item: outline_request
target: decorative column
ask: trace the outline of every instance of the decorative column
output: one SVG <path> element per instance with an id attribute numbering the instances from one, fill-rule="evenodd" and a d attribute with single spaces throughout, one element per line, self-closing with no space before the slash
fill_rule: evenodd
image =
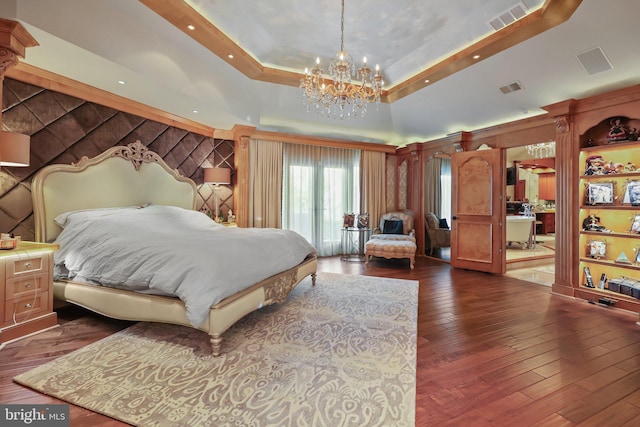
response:
<path id="1" fill-rule="evenodd" d="M 578 258 L 579 205 L 578 176 L 579 148 L 575 131 L 573 111 L 575 100 L 568 100 L 563 102 L 544 107 L 555 119 L 556 127 L 556 205 L 555 215 L 556 227 L 555 240 L 556 244 L 555 273 L 555 280 L 552 286 L 552 292 L 569 296 L 574 296 L 575 292 L 574 286 L 579 283 Z"/>
<path id="2" fill-rule="evenodd" d="M 249 184 L 250 174 L 249 147 L 250 135 L 256 128 L 243 126 L 235 126 L 233 129 L 235 145 L 234 152 L 234 162 L 236 182 L 234 190 L 234 205 L 236 217 L 236 222 L 239 227 L 248 227 L 249 223 Z"/>

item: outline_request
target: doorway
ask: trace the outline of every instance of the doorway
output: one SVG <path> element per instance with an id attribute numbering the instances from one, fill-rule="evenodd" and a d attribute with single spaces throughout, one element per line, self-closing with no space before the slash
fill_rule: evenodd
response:
<path id="1" fill-rule="evenodd" d="M 507 238 L 505 251 L 506 275 L 547 286 L 551 286 L 555 278 L 555 143 L 544 143 L 544 150 L 539 150 L 540 144 L 506 149 L 507 178 L 506 183 L 506 216 Z M 516 228 L 521 225 L 522 216 L 531 216 L 532 221 L 528 240 L 509 240 L 521 235 Z"/>
<path id="2" fill-rule="evenodd" d="M 425 160 L 424 169 L 424 192 L 423 196 L 425 217 L 424 222 L 425 229 L 424 238 L 424 248 L 426 256 L 449 263 L 451 259 L 450 234 L 451 226 L 451 154 L 437 152 Z"/>

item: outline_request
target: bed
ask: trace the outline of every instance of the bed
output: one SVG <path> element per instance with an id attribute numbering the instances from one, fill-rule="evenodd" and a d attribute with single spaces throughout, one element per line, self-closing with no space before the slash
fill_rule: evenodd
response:
<path id="1" fill-rule="evenodd" d="M 169 323 L 193 327 L 209 334 L 213 356 L 221 354 L 222 334 L 243 316 L 266 305 L 284 302 L 291 290 L 305 278 L 311 275 L 313 286 L 316 280 L 317 256 L 313 247 L 307 248 L 296 233 L 284 230 L 228 228 L 216 223 L 195 209 L 196 184 L 169 167 L 158 154 L 137 141 L 127 146 L 116 146 L 93 158 L 83 157 L 79 162 L 69 165 L 52 165 L 42 168 L 33 179 L 32 192 L 36 240 L 40 242 L 64 242 L 56 254 L 55 270 L 60 273 L 54 277 L 54 298 L 81 306 L 106 316 L 125 320 Z M 105 286 L 97 285 L 90 273 L 83 272 L 85 259 L 76 267 L 70 254 L 76 256 L 80 251 L 74 245 L 86 237 L 99 239 L 102 232 L 104 236 L 134 236 L 134 232 L 115 233 L 101 227 L 123 226 L 124 230 L 138 220 L 141 228 L 152 227 L 149 217 L 158 216 L 170 224 L 188 224 L 186 232 L 177 226 L 159 227 L 157 234 L 162 236 L 162 254 L 189 272 L 196 268 L 200 274 L 194 278 L 211 277 L 206 284 L 198 282 L 198 286 L 221 286 L 221 293 L 230 293 L 206 306 L 204 314 L 195 315 L 194 306 L 202 303 L 205 298 L 194 298 L 187 275 L 174 294 L 160 280 L 169 276 L 160 274 L 161 268 L 168 263 L 159 259 L 158 273 L 142 280 L 150 289 L 126 289 L 109 283 Z M 215 260 L 217 264 L 256 265 L 257 271 L 244 274 L 245 267 L 215 273 L 215 278 L 206 270 L 200 272 L 203 258 Z M 298 239 L 286 246 L 294 248 L 276 258 L 268 258 L 273 251 L 259 251 L 259 243 L 268 245 L 268 239 L 280 240 L 284 237 Z M 154 260 L 159 252 L 149 249 L 148 253 L 132 245 L 134 257 L 124 250 L 106 264 L 120 265 L 115 258 L 131 259 L 131 263 L 139 257 Z M 184 244 L 171 234 L 174 230 L 184 236 L 199 232 L 201 237 Z M 242 233 L 250 235 L 250 243 L 238 250 Z M 196 253 L 190 253 L 186 248 L 195 243 L 201 244 Z M 244 284 L 237 283 L 254 277 L 260 278 Z M 74 274 L 69 274 L 66 264 L 72 265 Z M 166 216 L 180 214 L 178 221 Z M 92 260 L 102 260 L 101 256 L 93 256 Z M 229 290 L 229 284 L 241 289 Z M 191 293 L 191 301 L 182 297 Z M 119 239 L 106 238 L 104 243 Z"/>

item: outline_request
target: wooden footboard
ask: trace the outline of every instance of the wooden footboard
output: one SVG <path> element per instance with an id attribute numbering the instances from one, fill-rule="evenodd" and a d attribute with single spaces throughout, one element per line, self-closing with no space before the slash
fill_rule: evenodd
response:
<path id="1" fill-rule="evenodd" d="M 313 256 L 308 258 L 296 267 L 266 279 L 224 300 L 212 307 L 209 317 L 209 326 L 208 330 L 212 347 L 212 353 L 216 356 L 221 353 L 222 334 L 236 322 L 247 314 L 264 306 L 276 303 L 284 303 L 290 292 L 307 276 L 311 275 L 313 287 L 316 283 L 317 257 Z"/>
<path id="2" fill-rule="evenodd" d="M 168 323 L 192 327 L 186 316 L 186 310 L 183 302 L 177 298 L 152 295 L 70 281 L 54 282 L 54 298 L 78 305 L 105 316 L 123 320 Z M 315 287 L 317 264 L 317 256 L 307 258 L 300 264 L 288 270 L 268 278 L 225 299 L 211 308 L 208 319 L 198 329 L 209 333 L 213 356 L 221 353 L 222 334 L 236 322 L 247 314 L 267 305 L 284 302 L 291 291 L 307 276 L 312 276 L 312 283 Z"/>

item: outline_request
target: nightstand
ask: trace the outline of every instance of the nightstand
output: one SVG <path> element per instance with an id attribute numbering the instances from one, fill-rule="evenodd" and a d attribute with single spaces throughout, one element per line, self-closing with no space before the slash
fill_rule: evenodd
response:
<path id="1" fill-rule="evenodd" d="M 15 249 L 7 250 L 0 250 L 0 344 L 57 325 L 57 316 L 53 309 L 53 252 L 58 249 L 59 245 L 31 242 L 20 242 Z"/>

